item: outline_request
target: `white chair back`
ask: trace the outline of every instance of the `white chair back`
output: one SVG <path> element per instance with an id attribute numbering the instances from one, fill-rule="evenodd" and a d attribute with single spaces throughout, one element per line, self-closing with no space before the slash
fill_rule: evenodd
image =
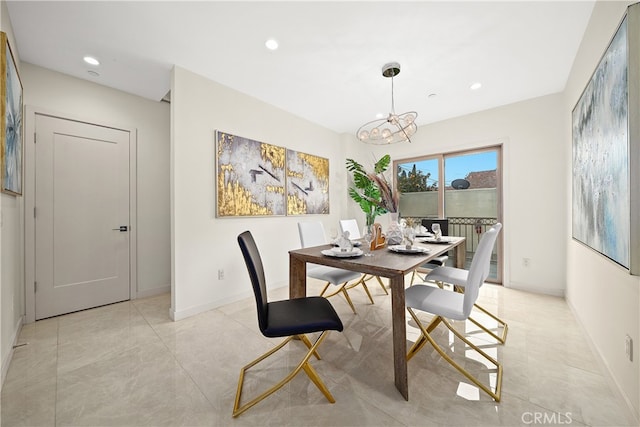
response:
<path id="1" fill-rule="evenodd" d="M 301 244 L 303 248 L 316 246 L 323 245 L 327 243 L 324 231 L 324 228 L 321 222 L 299 222 L 298 225 L 300 240 Z"/>
<path id="2" fill-rule="evenodd" d="M 356 219 L 347 219 L 345 220 L 340 220 L 340 224 L 341 232 L 349 231 L 349 239 L 361 239 L 361 234 Z"/>
<path id="3" fill-rule="evenodd" d="M 464 292 L 463 312 L 467 317 L 471 312 L 471 310 L 478 297 L 480 287 L 482 283 L 486 278 L 488 274 L 491 256 L 498 235 L 502 227 L 501 223 L 497 223 L 482 236 L 479 243 L 471 263 Z"/>

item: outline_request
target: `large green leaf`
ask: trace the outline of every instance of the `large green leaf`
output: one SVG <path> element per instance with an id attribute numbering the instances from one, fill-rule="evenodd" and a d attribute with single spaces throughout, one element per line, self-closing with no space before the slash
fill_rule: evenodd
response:
<path id="1" fill-rule="evenodd" d="M 388 153 L 384 156 L 375 163 L 374 168 L 375 173 L 378 174 L 385 172 L 388 168 L 391 161 L 390 155 Z"/>
<path id="2" fill-rule="evenodd" d="M 367 172 L 361 164 L 352 159 L 346 159 L 346 165 L 347 171 L 351 172 L 353 176 L 354 187 L 350 187 L 348 191 L 350 196 L 361 208 L 365 214 L 375 216 L 382 215 L 388 211 L 380 205 L 381 199 L 381 195 L 380 190 L 376 184 L 372 181 Z M 375 163 L 374 168 L 376 174 L 382 173 L 388 169 L 391 161 L 390 155 L 387 154 Z"/>

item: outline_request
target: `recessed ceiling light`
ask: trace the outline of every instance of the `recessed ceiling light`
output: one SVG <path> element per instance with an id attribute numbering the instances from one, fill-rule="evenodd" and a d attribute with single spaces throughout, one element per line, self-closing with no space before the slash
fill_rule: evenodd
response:
<path id="1" fill-rule="evenodd" d="M 84 56 L 83 60 L 87 63 L 91 65 L 97 66 L 100 65 L 100 62 L 95 58 L 91 56 Z"/>
<path id="2" fill-rule="evenodd" d="M 385 114 L 381 113 L 377 113 L 376 116 L 377 119 L 381 119 L 385 117 Z"/>
<path id="3" fill-rule="evenodd" d="M 474 82 L 476 83 L 471 84 L 470 89 L 472 90 L 476 90 L 481 88 L 482 86 L 483 85 L 479 82 Z"/>
<path id="4" fill-rule="evenodd" d="M 93 77 L 99 77 L 100 75 L 99 73 L 93 70 L 88 70 L 87 73 Z"/>
<path id="5" fill-rule="evenodd" d="M 435 93 L 430 93 L 428 96 L 428 98 L 434 98 L 438 95 Z"/>
<path id="6" fill-rule="evenodd" d="M 269 39 L 265 42 L 265 46 L 270 50 L 277 50 L 279 45 L 276 39 Z"/>

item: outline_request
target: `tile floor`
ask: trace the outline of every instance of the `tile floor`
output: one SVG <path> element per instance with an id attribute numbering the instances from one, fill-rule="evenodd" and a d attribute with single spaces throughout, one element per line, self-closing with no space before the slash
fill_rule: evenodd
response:
<path id="1" fill-rule="evenodd" d="M 357 288 L 350 291 L 359 314 L 354 315 L 340 295 L 330 299 L 346 325 L 343 333 L 332 332 L 319 349 L 323 359 L 311 361 L 337 401 L 330 405 L 303 373 L 288 385 L 234 420 L 231 416 L 239 369 L 278 341 L 263 338 L 257 329 L 254 302 L 252 297 L 175 323 L 168 319 L 170 296 L 164 295 L 116 304 L 24 325 L 19 342 L 29 344 L 16 348 L 2 392 L 1 415 L 2 426 L 135 426 L 150 425 L 221 426 L 238 425 L 261 426 L 461 426 L 466 425 L 503 426 L 552 424 L 602 426 L 634 425 L 628 420 L 621 400 L 612 392 L 572 314 L 562 299 L 487 285 L 481 288 L 480 302 L 509 322 L 509 333 L 506 345 L 497 345 L 468 323 L 456 323 L 504 364 L 502 402 L 496 403 L 470 384 L 427 345 L 409 364 L 410 401 L 404 401 L 394 386 L 390 322 L 390 300 L 375 283 L 370 285 L 376 305 L 368 304 L 364 292 Z M 245 396 L 250 397 L 266 383 L 286 374 L 288 365 L 297 363 L 303 352 L 297 341 L 279 356 L 274 356 L 246 374 Z M 488 381 L 494 378 L 490 372 L 465 354 L 464 347 L 440 326 L 435 333 L 439 341 L 448 347 L 456 359 Z M 286 298 L 286 288 L 271 291 L 270 300 Z M 417 330 L 408 319 L 408 340 L 416 340 Z M 310 283 L 310 295 L 319 290 L 321 283 Z"/>

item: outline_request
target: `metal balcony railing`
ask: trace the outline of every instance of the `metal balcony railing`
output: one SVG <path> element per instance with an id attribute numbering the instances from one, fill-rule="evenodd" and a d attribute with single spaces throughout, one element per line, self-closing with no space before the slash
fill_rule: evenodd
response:
<path id="1" fill-rule="evenodd" d="M 486 230 L 490 228 L 498 222 L 498 218 L 480 217 L 448 217 L 448 234 L 452 236 L 466 237 L 466 251 L 465 268 L 468 269 L 480 239 Z M 491 261 L 491 268 L 489 277 L 493 279 L 497 279 L 497 265 L 498 259 L 497 244 L 493 251 Z"/>

